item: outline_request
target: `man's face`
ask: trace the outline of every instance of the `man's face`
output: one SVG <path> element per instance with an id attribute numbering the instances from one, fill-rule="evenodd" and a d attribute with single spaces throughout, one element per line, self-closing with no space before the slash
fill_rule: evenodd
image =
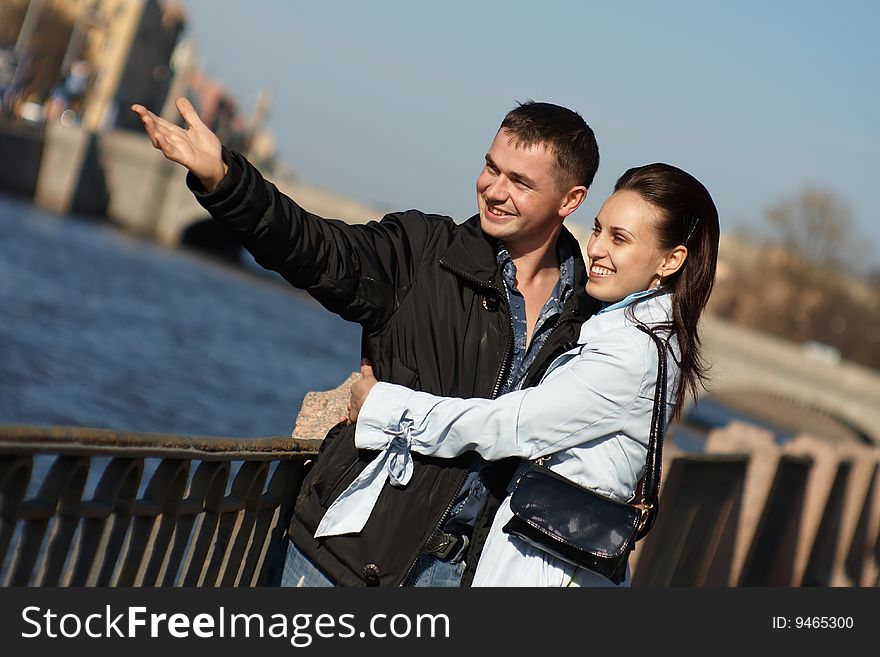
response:
<path id="1" fill-rule="evenodd" d="M 485 233 L 503 241 L 514 257 L 547 244 L 557 233 L 568 211 L 562 210 L 568 190 L 560 189 L 557 179 L 554 152 L 542 145 L 528 147 L 514 146 L 507 130 L 502 128 L 496 136 L 486 156 L 486 163 L 476 182 L 481 227 Z"/>

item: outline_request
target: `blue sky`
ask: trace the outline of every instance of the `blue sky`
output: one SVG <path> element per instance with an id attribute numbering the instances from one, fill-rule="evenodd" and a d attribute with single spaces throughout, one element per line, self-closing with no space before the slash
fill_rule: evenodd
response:
<path id="1" fill-rule="evenodd" d="M 474 182 L 501 118 L 520 100 L 533 99 L 558 103 L 577 110 L 596 131 L 602 162 L 587 202 L 571 219 L 587 226 L 625 168 L 661 160 L 691 171 L 706 184 L 717 202 L 724 229 L 746 226 L 760 231 L 765 208 L 811 184 L 823 185 L 849 202 L 860 241 L 872 243 L 873 262 L 880 266 L 880 207 L 873 178 L 880 155 L 880 48 L 876 35 L 880 4 L 868 0 L 814 1 L 590 1 L 446 0 L 442 3 L 396 0 L 306 2 L 298 0 L 182 0 L 190 15 L 189 35 L 197 41 L 203 68 L 226 83 L 249 113 L 262 86 L 270 89 L 274 101 L 268 126 L 277 139 L 282 161 L 306 181 L 388 209 L 418 208 L 464 219 L 475 212 Z"/>

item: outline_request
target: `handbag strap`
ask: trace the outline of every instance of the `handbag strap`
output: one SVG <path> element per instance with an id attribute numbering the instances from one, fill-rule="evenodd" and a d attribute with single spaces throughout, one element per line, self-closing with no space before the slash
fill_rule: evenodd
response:
<path id="1" fill-rule="evenodd" d="M 640 505 L 654 505 L 659 494 L 659 489 L 662 459 L 662 450 L 665 425 L 667 390 L 667 371 L 666 348 L 664 343 L 651 328 L 644 324 L 640 323 L 636 327 L 651 337 L 657 347 L 659 356 L 657 380 L 650 429 L 650 435 L 646 460 L 645 473 L 640 487 L 641 491 Z"/>
<path id="2" fill-rule="evenodd" d="M 650 337 L 658 348 L 658 370 L 650 429 L 650 434 L 646 460 L 645 472 L 637 488 L 637 498 L 636 505 L 646 510 L 653 507 L 656 512 L 656 504 L 659 493 L 659 488 L 661 471 L 663 438 L 665 433 L 665 413 L 667 394 L 667 370 L 666 347 L 663 341 L 652 329 L 640 321 L 636 326 Z M 542 465 L 550 456 L 535 458 L 533 462 Z M 645 535 L 650 528 L 650 523 L 647 528 L 642 532 L 640 537 Z"/>

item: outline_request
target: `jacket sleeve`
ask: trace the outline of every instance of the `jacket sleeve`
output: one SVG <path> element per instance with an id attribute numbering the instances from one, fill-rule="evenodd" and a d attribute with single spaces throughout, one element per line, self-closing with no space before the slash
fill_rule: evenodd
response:
<path id="1" fill-rule="evenodd" d="M 358 225 L 320 217 L 306 211 L 262 177 L 258 170 L 241 155 L 224 149 L 224 160 L 228 166 L 227 174 L 215 190 L 208 192 L 191 173 L 187 178 L 187 183 L 199 203 L 251 253 L 259 265 L 280 274 L 295 287 L 305 290 L 329 310 L 368 329 L 377 329 L 387 322 L 411 286 L 421 255 L 443 221 L 452 219 L 425 215 L 417 211 L 387 215 L 381 221 Z"/>
<path id="2" fill-rule="evenodd" d="M 626 330 L 620 330 L 587 344 L 574 360 L 552 372 L 536 387 L 509 393 L 493 400 L 444 398 L 386 383 L 378 383 L 370 393 L 358 415 L 355 440 L 358 448 L 383 449 L 395 438 L 408 431 L 409 448 L 418 453 L 440 457 L 452 457 L 473 449 L 489 461 L 512 456 L 534 459 L 599 439 L 622 430 L 639 394 L 652 394 L 656 365 L 650 358 L 646 341 Z M 651 391 L 643 390 L 649 380 Z M 646 379 L 650 368 L 652 379 Z"/>

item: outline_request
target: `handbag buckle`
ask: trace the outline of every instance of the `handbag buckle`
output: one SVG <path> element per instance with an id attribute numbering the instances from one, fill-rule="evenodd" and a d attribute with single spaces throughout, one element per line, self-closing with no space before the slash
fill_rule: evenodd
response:
<path id="1" fill-rule="evenodd" d="M 653 504 L 646 504 L 634 504 L 633 507 L 640 509 L 640 516 L 639 523 L 637 529 L 637 533 L 640 534 L 644 529 L 649 518 L 651 509 L 653 508 Z"/>

